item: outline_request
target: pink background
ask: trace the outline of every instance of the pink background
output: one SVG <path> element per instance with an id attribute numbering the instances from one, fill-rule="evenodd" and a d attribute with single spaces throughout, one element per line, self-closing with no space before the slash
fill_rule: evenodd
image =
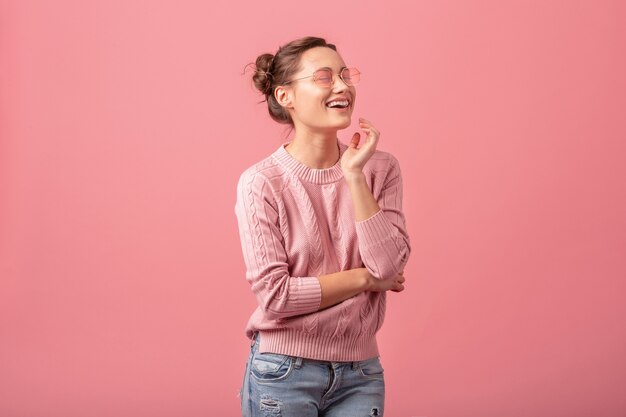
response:
<path id="1" fill-rule="evenodd" d="M 277 149 L 287 130 L 273 122 L 243 67 L 259 55 L 302 35 L 318 35 L 336 44 L 345 61 L 363 71 L 353 118 L 366 117 L 382 132 L 379 147 L 399 157 L 405 179 L 405 211 L 414 249 L 406 271 L 407 291 L 390 294 L 387 317 L 379 338 L 387 385 L 387 417 L 626 416 L 626 143 L 626 58 L 625 3 L 621 1 L 303 1 L 296 10 L 293 1 L 26 1 L 0 2 L 0 417 L 236 416 L 240 412 L 238 395 L 249 346 L 242 330 L 256 303 L 246 280 L 234 210 L 236 181 L 242 170 Z M 339 135 L 346 142 L 358 125 L 354 124 Z"/>

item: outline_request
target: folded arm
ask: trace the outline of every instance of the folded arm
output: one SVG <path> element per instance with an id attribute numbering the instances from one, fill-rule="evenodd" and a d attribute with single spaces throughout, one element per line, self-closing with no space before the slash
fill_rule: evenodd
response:
<path id="1" fill-rule="evenodd" d="M 246 270 L 246 279 L 250 283 L 259 305 L 267 318 L 276 319 L 312 313 L 339 303 L 371 287 L 371 276 L 365 268 L 358 268 L 318 276 L 293 277 L 289 273 L 284 240 L 279 227 L 278 211 L 272 193 L 264 177 L 258 173 L 245 173 L 240 177 L 237 187 L 237 198 L 235 209 Z"/>
<path id="2" fill-rule="evenodd" d="M 411 251 L 410 240 L 407 231 L 405 217 L 402 210 L 403 186 L 402 177 L 399 164 L 395 157 L 390 156 L 390 165 L 379 196 L 375 198 L 366 181 L 364 174 L 346 177 L 352 196 L 355 213 L 355 223 L 361 257 L 365 266 L 374 277 L 381 279 L 389 279 L 403 271 Z"/>

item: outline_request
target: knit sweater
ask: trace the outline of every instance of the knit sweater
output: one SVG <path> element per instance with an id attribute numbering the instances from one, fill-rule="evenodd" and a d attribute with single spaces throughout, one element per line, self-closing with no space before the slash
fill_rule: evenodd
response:
<path id="1" fill-rule="evenodd" d="M 251 340 L 256 330 L 261 334 L 259 351 L 329 361 L 361 361 L 379 355 L 376 334 L 383 324 L 385 314 L 386 292 L 364 291 L 336 305 L 320 310 L 321 290 L 318 276 L 351 269 L 365 267 L 377 279 L 390 279 L 403 270 L 411 250 L 402 207 L 402 178 L 398 160 L 388 152 L 376 150 L 364 166 L 363 174 L 380 210 L 367 219 L 355 222 L 352 197 L 338 160 L 332 168 L 314 169 L 299 162 L 284 147 L 290 142 L 285 142 L 269 156 L 246 169 L 238 180 L 235 208 L 246 271 L 246 278 L 259 304 L 246 325 L 246 336 Z M 348 146 L 339 141 L 340 156 Z"/>

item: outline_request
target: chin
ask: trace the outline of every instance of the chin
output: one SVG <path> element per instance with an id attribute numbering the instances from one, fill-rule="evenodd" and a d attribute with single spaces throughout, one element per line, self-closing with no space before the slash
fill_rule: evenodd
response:
<path id="1" fill-rule="evenodd" d="M 340 120 L 339 120 L 334 123 L 333 122 L 333 126 L 343 129 L 349 127 L 351 124 L 352 115 L 350 114 L 348 115 L 347 115 Z"/>
<path id="2" fill-rule="evenodd" d="M 351 124 L 351 118 L 347 118 L 345 122 L 343 123 L 338 124 L 337 127 L 339 129 L 344 129 L 348 128 Z"/>

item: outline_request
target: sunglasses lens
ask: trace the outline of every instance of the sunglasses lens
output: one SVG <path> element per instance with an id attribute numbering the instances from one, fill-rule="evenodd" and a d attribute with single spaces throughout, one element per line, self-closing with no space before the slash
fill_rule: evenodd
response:
<path id="1" fill-rule="evenodd" d="M 315 74 L 315 82 L 322 87 L 327 87 L 331 86 L 332 82 L 332 72 L 328 70 L 318 70 Z"/>
<path id="2" fill-rule="evenodd" d="M 329 70 L 324 69 L 316 71 L 314 79 L 317 84 L 322 87 L 328 87 L 332 86 L 333 80 L 333 73 Z M 347 85 L 352 86 L 357 84 L 360 80 L 360 72 L 355 68 L 346 68 L 341 72 L 341 77 Z"/>
<path id="3" fill-rule="evenodd" d="M 360 72 L 355 68 L 347 68 L 343 70 L 342 75 L 343 80 L 350 86 L 355 85 L 360 81 Z"/>

